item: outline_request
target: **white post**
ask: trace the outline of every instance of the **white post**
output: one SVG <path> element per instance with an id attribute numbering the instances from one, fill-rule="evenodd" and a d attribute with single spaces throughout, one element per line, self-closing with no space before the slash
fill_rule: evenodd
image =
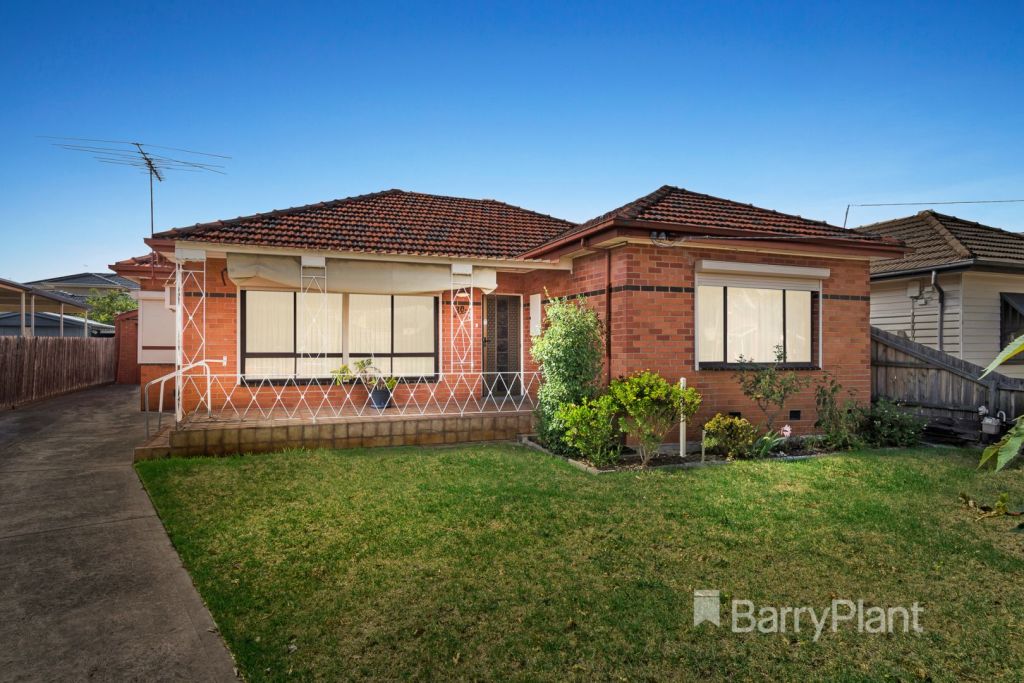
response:
<path id="1" fill-rule="evenodd" d="M 59 309 L 59 337 L 64 338 L 64 305 L 62 302 Z"/>
<path id="2" fill-rule="evenodd" d="M 687 445 L 686 440 L 686 427 L 687 427 L 685 418 L 680 420 L 679 433 L 679 439 L 680 457 L 685 459 Z M 679 381 L 680 389 L 686 390 L 686 381 L 685 377 L 681 377 Z"/>
<path id="3" fill-rule="evenodd" d="M 89 314 L 87 310 L 84 313 L 84 326 L 83 337 L 88 339 L 89 335 L 88 329 L 89 323 Z"/>

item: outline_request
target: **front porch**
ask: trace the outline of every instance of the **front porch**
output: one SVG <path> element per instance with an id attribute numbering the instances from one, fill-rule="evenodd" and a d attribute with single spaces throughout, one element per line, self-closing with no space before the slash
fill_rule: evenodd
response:
<path id="1" fill-rule="evenodd" d="M 418 416 L 396 414 L 371 417 L 350 416 L 312 420 L 310 416 L 287 417 L 279 416 L 244 421 L 221 421 L 196 417 L 185 422 L 163 428 L 135 450 L 135 461 L 167 457 L 264 453 L 296 448 L 352 448 L 413 445 L 438 445 L 473 442 L 514 440 L 533 431 L 533 413 L 529 409 L 504 412 Z"/>

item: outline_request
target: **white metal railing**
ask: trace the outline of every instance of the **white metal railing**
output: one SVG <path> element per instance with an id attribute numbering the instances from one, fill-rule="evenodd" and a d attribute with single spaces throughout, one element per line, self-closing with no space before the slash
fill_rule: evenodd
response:
<path id="1" fill-rule="evenodd" d="M 242 377 L 234 373 L 210 373 L 201 374 L 180 374 L 181 387 L 178 402 L 183 406 L 180 421 L 241 422 L 250 421 L 304 420 L 313 421 L 351 417 L 442 416 L 521 412 L 535 409 L 540 380 L 539 372 L 446 373 L 438 375 L 406 376 L 391 390 L 380 391 L 383 385 L 358 379 L 340 384 L 328 381 L 287 376 Z"/>
<path id="2" fill-rule="evenodd" d="M 204 360 L 193 363 L 154 379 L 146 384 L 143 391 L 146 432 L 147 440 L 151 434 L 150 425 L 150 389 L 155 385 L 159 386 L 159 396 L 157 414 L 157 432 L 161 428 L 164 409 L 164 387 L 166 382 L 184 376 L 184 373 L 197 369 L 202 369 L 204 373 L 200 376 L 205 380 L 205 390 L 204 395 L 205 404 L 209 410 L 212 385 L 211 381 L 210 362 L 226 365 L 226 358 L 219 360 Z M 180 406 L 176 400 L 176 415 Z M 192 375 L 188 377 L 193 379 L 198 376 Z"/>

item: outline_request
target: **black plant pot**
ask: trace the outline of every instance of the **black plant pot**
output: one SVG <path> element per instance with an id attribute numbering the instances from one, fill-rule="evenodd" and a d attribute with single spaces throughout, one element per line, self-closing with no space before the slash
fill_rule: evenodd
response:
<path id="1" fill-rule="evenodd" d="M 374 408 L 379 409 L 384 409 L 390 407 L 392 396 L 392 391 L 386 387 L 375 388 L 370 391 L 370 399 Z"/>

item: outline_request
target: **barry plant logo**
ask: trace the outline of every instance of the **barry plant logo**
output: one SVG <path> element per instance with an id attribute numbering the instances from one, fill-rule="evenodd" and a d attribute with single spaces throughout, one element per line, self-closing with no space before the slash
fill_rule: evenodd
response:
<path id="1" fill-rule="evenodd" d="M 728 625 L 733 633 L 792 633 L 813 632 L 813 641 L 817 642 L 828 629 L 835 634 L 841 628 L 854 628 L 859 633 L 869 634 L 924 633 L 920 621 L 924 609 L 916 602 L 909 606 L 894 606 L 886 607 L 866 605 L 864 600 L 834 599 L 826 607 L 798 606 L 758 605 L 752 600 L 732 599 L 727 606 Z M 722 626 L 722 595 L 718 589 L 700 589 L 693 592 L 693 627 L 708 623 L 718 627 Z"/>

